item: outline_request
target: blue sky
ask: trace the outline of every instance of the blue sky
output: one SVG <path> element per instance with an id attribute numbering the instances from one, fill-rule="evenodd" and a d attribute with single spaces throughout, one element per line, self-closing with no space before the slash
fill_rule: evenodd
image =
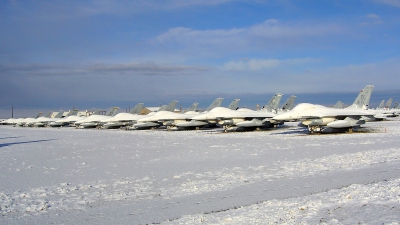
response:
<path id="1" fill-rule="evenodd" d="M 165 104 L 174 99 L 178 100 L 183 107 L 187 107 L 196 100 L 205 108 L 215 97 L 225 97 L 224 106 L 235 98 L 242 98 L 241 105 L 265 104 L 276 92 L 283 93 L 285 99 L 292 94 L 299 95 L 298 102 L 309 102 L 323 104 L 333 104 L 340 99 L 306 98 L 312 94 L 317 97 L 327 93 L 349 93 L 350 102 L 367 83 L 375 85 L 374 93 L 380 93 L 379 97 L 392 97 L 396 101 L 400 100 L 398 81 L 400 76 L 400 0 L 360 0 L 342 1 L 324 0 L 306 1 L 292 0 L 272 1 L 264 0 L 122 0 L 64 1 L 60 0 L 36 1 L 7 0 L 0 1 L 0 117 L 8 117 L 1 114 L 9 111 L 10 106 L 25 109 L 53 108 L 67 110 L 73 106 L 81 108 L 104 108 L 116 105 L 122 108 L 144 101 L 145 105 Z M 379 102 L 383 99 L 375 99 L 373 94 L 372 101 Z"/>

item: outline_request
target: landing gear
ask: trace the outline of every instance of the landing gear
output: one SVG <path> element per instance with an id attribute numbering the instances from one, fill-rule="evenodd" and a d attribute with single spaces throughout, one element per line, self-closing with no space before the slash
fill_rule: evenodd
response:
<path id="1" fill-rule="evenodd" d="M 227 133 L 228 131 L 229 130 L 230 130 L 234 127 L 231 125 L 223 125 L 224 132 Z"/>
<path id="2" fill-rule="evenodd" d="M 322 127 L 317 125 L 313 125 L 315 126 L 310 126 L 308 127 L 310 134 L 315 134 L 317 132 L 321 132 L 322 131 Z"/>
<path id="3" fill-rule="evenodd" d="M 169 126 L 165 126 L 167 127 L 167 131 L 177 130 L 177 127 L 173 125 L 167 125 Z"/>

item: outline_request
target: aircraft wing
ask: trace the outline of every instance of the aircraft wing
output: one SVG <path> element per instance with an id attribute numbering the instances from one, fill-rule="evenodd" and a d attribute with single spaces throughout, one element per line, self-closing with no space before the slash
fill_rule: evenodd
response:
<path id="1" fill-rule="evenodd" d="M 354 109 L 338 109 L 325 107 L 320 105 L 316 105 L 307 103 L 301 103 L 288 112 L 281 113 L 273 118 L 275 120 L 282 120 L 305 119 L 323 118 L 328 117 L 340 118 L 347 117 L 358 117 L 372 115 L 374 113 L 368 110 Z"/>
<path id="2" fill-rule="evenodd" d="M 263 111 L 227 111 L 223 113 L 222 113 L 216 117 L 219 119 L 230 119 L 234 118 L 253 119 L 255 118 L 258 119 L 273 118 L 276 114 L 271 112 Z"/>
<path id="3" fill-rule="evenodd" d="M 357 117 L 372 115 L 374 113 L 367 110 L 365 110 L 359 109 L 361 110 L 342 109 L 329 108 L 325 107 L 325 109 L 316 111 L 314 115 L 312 116 L 319 117 L 342 117 L 346 116 Z"/>

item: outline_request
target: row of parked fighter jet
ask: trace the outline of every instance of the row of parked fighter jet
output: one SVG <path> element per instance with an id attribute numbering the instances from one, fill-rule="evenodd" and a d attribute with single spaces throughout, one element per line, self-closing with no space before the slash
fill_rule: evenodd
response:
<path id="1" fill-rule="evenodd" d="M 373 85 L 367 85 L 360 93 L 352 105 L 348 107 L 344 108 L 340 102 L 333 108 L 326 107 L 307 103 L 302 103 L 293 108 L 296 96 L 290 96 L 282 107 L 278 109 L 283 94 L 278 93 L 274 95 L 267 105 L 258 110 L 252 110 L 245 108 L 238 108 L 239 99 L 235 99 L 227 108 L 220 106 L 222 102 L 223 98 L 217 98 L 203 113 L 196 110 L 198 103 L 195 103 L 183 113 L 179 113 L 173 112 L 178 102 L 173 100 L 168 106 L 163 106 L 156 112 L 152 112 L 146 115 L 140 115 L 140 112 L 143 107 L 143 103 L 139 103 L 128 113 L 117 113 L 119 108 L 115 107 L 106 115 L 100 115 L 96 113 L 88 117 L 77 116 L 77 110 L 71 110 L 68 116 L 64 118 L 50 118 L 46 117 L 32 118 L 23 118 L 3 121 L 3 123 L 19 126 L 46 126 L 50 127 L 73 126 L 77 128 L 119 128 L 123 127 L 127 129 L 145 129 L 164 126 L 169 130 L 198 129 L 202 127 L 208 127 L 219 126 L 224 128 L 224 131 L 250 129 L 258 129 L 267 127 L 275 127 L 282 124 L 286 121 L 297 120 L 301 120 L 300 126 L 307 126 L 311 133 L 317 132 L 350 131 L 365 123 L 365 121 L 380 120 L 390 117 L 398 116 L 400 111 L 397 104 L 396 109 L 379 109 L 373 110 L 368 107 L 373 88 Z"/>
<path id="2" fill-rule="evenodd" d="M 119 108 L 115 107 L 106 115 L 99 115 L 98 112 L 88 117 L 76 116 L 78 110 L 71 110 L 69 114 L 64 118 L 50 118 L 47 116 L 36 118 L 23 118 L 4 121 L 4 123 L 13 124 L 17 126 L 30 126 L 41 127 L 46 126 L 50 127 L 73 126 L 77 128 L 117 128 L 124 127 L 127 129 L 143 129 L 164 126 L 169 130 L 188 129 L 198 129 L 201 127 L 217 125 L 217 118 L 211 120 L 210 115 L 218 114 L 225 117 L 230 113 L 234 113 L 231 121 L 224 120 L 221 124 L 226 130 L 233 125 L 240 127 L 246 127 L 253 126 L 258 127 L 267 125 L 261 120 L 256 120 L 256 118 L 264 119 L 271 118 L 281 112 L 286 111 L 292 108 L 294 104 L 296 96 L 290 96 L 282 108 L 278 109 L 282 95 L 279 93 L 274 95 L 267 105 L 261 109 L 256 111 L 244 108 L 238 108 L 239 99 L 235 99 L 227 108 L 220 106 L 222 102 L 223 98 L 218 98 L 203 112 L 197 111 L 198 103 L 194 103 L 183 113 L 178 113 L 174 112 L 176 106 L 178 102 L 174 100 L 167 106 L 163 106 L 156 112 L 152 112 L 146 115 L 139 115 L 144 103 L 137 104 L 129 113 L 117 113 Z M 244 117 L 252 117 L 251 125 Z M 207 116 L 207 118 L 202 119 L 198 116 Z M 238 120 L 238 117 L 243 117 L 243 120 Z M 61 113 L 54 117 L 61 117 Z"/>

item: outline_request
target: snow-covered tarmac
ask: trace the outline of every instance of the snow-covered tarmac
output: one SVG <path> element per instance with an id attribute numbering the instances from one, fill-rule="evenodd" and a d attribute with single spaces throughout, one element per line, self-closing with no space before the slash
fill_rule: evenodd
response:
<path id="1" fill-rule="evenodd" d="M 0 126 L 0 224 L 147 224 L 151 223 L 174 224 L 312 224 L 320 223 L 333 224 L 398 224 L 400 220 L 400 121 L 395 121 L 366 123 L 362 132 L 351 134 L 307 135 L 304 128 L 297 127 L 295 123 L 290 123 L 279 129 L 259 132 L 223 133 L 216 131 L 184 131 L 180 132 L 104 130 L 79 130 L 72 128 L 23 128 L 8 126 Z"/>

